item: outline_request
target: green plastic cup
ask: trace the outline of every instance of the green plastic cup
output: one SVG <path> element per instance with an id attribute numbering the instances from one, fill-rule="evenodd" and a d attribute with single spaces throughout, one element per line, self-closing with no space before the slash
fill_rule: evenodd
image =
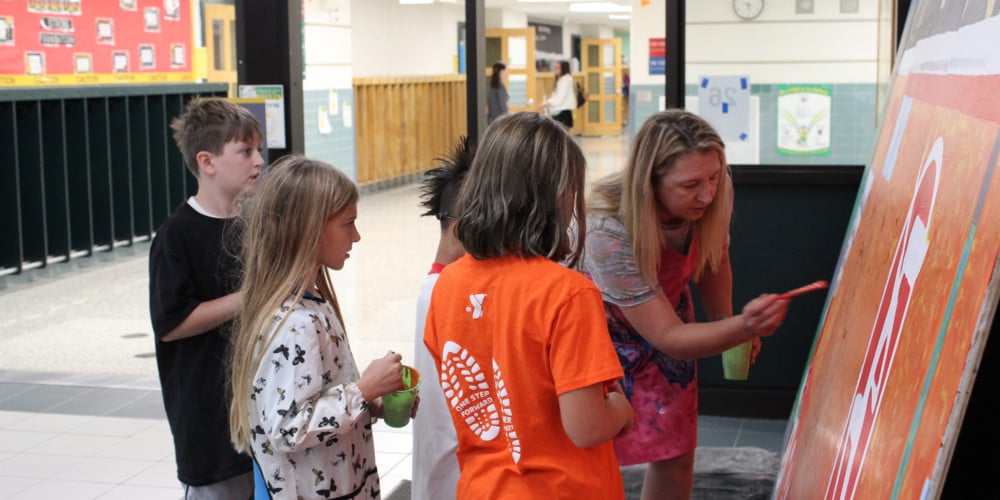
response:
<path id="1" fill-rule="evenodd" d="M 753 344 L 751 340 L 728 349 L 722 353 L 722 358 L 724 378 L 728 380 L 747 380 L 748 374 L 750 359 Z"/>
<path id="2" fill-rule="evenodd" d="M 403 365 L 402 378 L 404 389 L 384 395 L 382 399 L 383 401 L 384 419 L 386 424 L 392 427 L 399 428 L 406 426 L 409 422 L 412 408 L 417 396 L 420 377 L 418 370 L 409 366 Z"/>

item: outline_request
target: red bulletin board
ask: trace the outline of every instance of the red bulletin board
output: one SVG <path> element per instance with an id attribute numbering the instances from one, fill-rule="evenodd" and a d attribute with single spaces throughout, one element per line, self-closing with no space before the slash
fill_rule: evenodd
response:
<path id="1" fill-rule="evenodd" d="M 884 121 L 853 217 L 818 334 L 794 410 L 775 491 L 777 499 L 900 499 L 935 498 L 940 494 L 997 303 L 1000 280 L 996 274 L 1000 249 L 1000 104 L 995 95 L 1000 82 L 1000 59 L 986 57 L 1000 42 L 1000 16 L 976 20 L 943 9 L 940 2 L 922 1 L 913 5 L 890 90 Z"/>
<path id="2" fill-rule="evenodd" d="M 2 0 L 0 4 L 0 86 L 73 85 L 110 83 L 193 82 L 191 1 L 187 0 Z"/>

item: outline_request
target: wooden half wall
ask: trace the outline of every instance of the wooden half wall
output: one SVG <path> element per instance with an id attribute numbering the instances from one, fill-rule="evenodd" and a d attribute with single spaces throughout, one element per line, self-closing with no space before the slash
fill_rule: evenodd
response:
<path id="1" fill-rule="evenodd" d="M 353 82 L 355 99 L 357 183 L 361 188 L 376 188 L 413 178 L 433 166 L 435 158 L 446 154 L 466 132 L 466 80 L 464 75 L 356 78 Z"/>

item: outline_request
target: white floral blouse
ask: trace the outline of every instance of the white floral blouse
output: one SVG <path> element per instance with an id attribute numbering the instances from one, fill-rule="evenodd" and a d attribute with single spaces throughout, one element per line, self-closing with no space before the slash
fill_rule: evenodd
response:
<path id="1" fill-rule="evenodd" d="M 283 317 L 289 316 L 266 349 L 256 374 L 251 397 L 252 451 L 272 498 L 380 498 L 380 486 L 376 467 L 370 415 L 367 404 L 356 384 L 359 374 L 342 325 L 334 310 L 327 301 L 308 293 L 294 308 L 290 298 L 275 316 L 273 325 L 277 326 Z"/>

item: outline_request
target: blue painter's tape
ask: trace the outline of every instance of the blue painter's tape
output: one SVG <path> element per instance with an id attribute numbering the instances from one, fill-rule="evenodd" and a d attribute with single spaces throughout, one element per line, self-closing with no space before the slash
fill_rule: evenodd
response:
<path id="1" fill-rule="evenodd" d="M 746 132 L 742 132 L 739 137 L 741 141 L 746 141 L 748 138 L 749 137 L 747 133 Z"/>
<path id="2" fill-rule="evenodd" d="M 709 82 L 708 78 L 702 78 L 701 83 L 701 88 L 707 88 Z"/>
<path id="3" fill-rule="evenodd" d="M 748 82 L 747 78 L 740 78 L 741 91 L 742 90 L 747 90 L 748 86 Z"/>
<path id="4" fill-rule="evenodd" d="M 722 112 L 723 114 L 727 114 L 729 110 L 729 103 L 725 102 L 723 102 L 722 105 Z"/>

